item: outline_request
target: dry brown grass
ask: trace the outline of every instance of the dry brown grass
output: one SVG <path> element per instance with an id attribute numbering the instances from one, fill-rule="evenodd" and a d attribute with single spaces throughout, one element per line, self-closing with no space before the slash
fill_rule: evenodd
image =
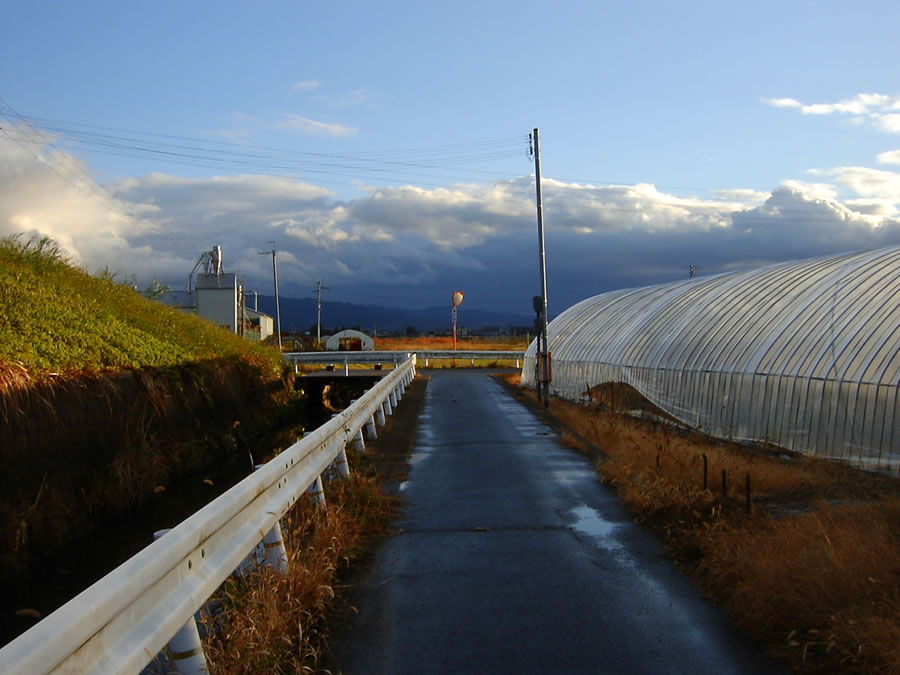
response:
<path id="1" fill-rule="evenodd" d="M 563 434 L 566 444 L 593 455 L 604 481 L 614 486 L 637 520 L 646 522 L 663 536 L 675 561 L 732 614 L 737 623 L 772 653 L 789 659 L 797 672 L 900 673 L 900 482 L 895 478 L 864 473 L 844 465 L 760 447 L 743 446 L 615 413 L 608 405 L 632 395 L 627 390 L 606 396 L 607 406 L 588 406 L 553 400 L 550 414 L 570 432 Z M 746 512 L 746 479 L 750 477 L 751 513 Z M 703 455 L 708 461 L 708 488 L 703 488 Z M 727 495 L 722 494 L 722 470 L 727 475 Z M 532 392 L 519 391 L 518 396 L 535 400 Z M 504 377 L 511 384 L 518 385 L 518 375 Z"/>
<path id="2" fill-rule="evenodd" d="M 331 483 L 326 487 L 327 509 L 318 509 L 307 499 L 302 499 L 281 523 L 288 553 L 288 574 L 282 575 L 265 568 L 245 581 L 230 581 L 225 587 L 220 598 L 225 611 L 208 619 L 210 634 L 204 645 L 211 673 L 292 673 L 317 671 L 326 645 L 326 619 L 339 576 L 351 562 L 361 556 L 368 541 L 384 532 L 390 521 L 396 500 L 381 493 L 376 481 L 353 473 L 348 479 Z"/>

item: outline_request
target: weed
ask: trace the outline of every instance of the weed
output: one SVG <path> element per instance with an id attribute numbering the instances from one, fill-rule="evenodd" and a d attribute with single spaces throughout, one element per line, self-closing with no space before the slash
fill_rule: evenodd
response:
<path id="1" fill-rule="evenodd" d="M 361 556 L 366 542 L 387 530 L 396 501 L 382 494 L 374 481 L 353 473 L 349 478 L 329 483 L 326 509 L 318 509 L 306 498 L 299 501 L 282 523 L 288 557 L 288 572 L 283 576 L 265 568 L 246 581 L 232 581 L 226 584 L 218 599 L 224 608 L 223 615 L 208 620 L 209 628 L 205 649 L 211 673 L 292 673 L 317 670 L 327 641 L 326 619 L 341 573 L 353 561 Z"/>

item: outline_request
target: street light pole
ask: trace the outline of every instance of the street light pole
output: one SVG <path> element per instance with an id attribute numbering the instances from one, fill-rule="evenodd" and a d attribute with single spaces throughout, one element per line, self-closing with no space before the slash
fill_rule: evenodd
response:
<path id="1" fill-rule="evenodd" d="M 541 325 L 542 339 L 538 340 L 540 354 L 539 358 L 542 362 L 541 382 L 535 383 L 538 388 L 543 388 L 543 399 L 545 408 L 549 408 L 550 369 L 548 345 L 548 316 L 547 283 L 542 206 L 542 200 L 539 145 L 539 134 L 538 129 L 534 128 L 533 132 L 536 190 L 537 222 L 538 226 L 540 272 L 541 278 Z"/>

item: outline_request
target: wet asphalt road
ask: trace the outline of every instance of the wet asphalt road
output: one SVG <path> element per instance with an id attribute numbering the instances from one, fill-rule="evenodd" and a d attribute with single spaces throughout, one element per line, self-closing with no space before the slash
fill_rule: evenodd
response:
<path id="1" fill-rule="evenodd" d="M 560 445 L 555 433 L 487 376 L 477 371 L 434 371 L 428 388 L 407 483 L 403 485 L 407 506 L 396 525 L 401 531 L 381 545 L 372 567 L 355 586 L 351 600 L 358 612 L 332 646 L 336 665 L 345 673 L 545 672 L 641 673 L 768 673 L 780 670 L 732 628 L 728 620 L 666 562 L 661 545 L 632 522 L 612 491 L 600 484 L 587 459 Z"/>

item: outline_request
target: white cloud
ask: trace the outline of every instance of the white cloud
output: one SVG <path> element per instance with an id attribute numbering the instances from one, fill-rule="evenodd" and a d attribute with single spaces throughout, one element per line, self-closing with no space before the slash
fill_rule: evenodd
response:
<path id="1" fill-rule="evenodd" d="M 900 164 L 900 149 L 896 150 L 890 151 L 880 153 L 877 157 L 877 161 L 882 164 Z"/>
<path id="2" fill-rule="evenodd" d="M 795 99 L 789 98 L 762 98 L 763 102 L 774 107 L 782 107 L 797 108 L 805 115 L 849 114 L 855 116 L 850 120 L 854 124 L 861 124 L 868 123 L 878 130 L 887 133 L 900 133 L 900 114 L 892 112 L 900 109 L 900 96 L 872 93 L 863 93 L 851 98 L 832 103 L 825 103 L 805 104 Z"/>
<path id="3" fill-rule="evenodd" d="M 245 113 L 237 112 L 235 116 L 237 121 L 257 127 L 310 135 L 337 137 L 343 137 L 355 135 L 358 131 L 357 127 L 348 126 L 337 123 L 332 123 L 315 120 L 295 114 L 287 114 L 279 120 L 273 121 Z"/>
<path id="4" fill-rule="evenodd" d="M 299 81 L 293 84 L 290 89 L 290 93 L 300 93 L 314 90 L 319 88 L 322 84 L 317 80 L 306 80 L 302 81 Z"/>
<path id="5" fill-rule="evenodd" d="M 791 98 L 767 98 L 763 97 L 762 101 L 774 107 L 802 107 L 803 104 L 795 99 Z"/>
<path id="6" fill-rule="evenodd" d="M 314 120 L 295 114 L 288 114 L 286 118 L 274 125 L 277 129 L 300 132 L 304 134 L 337 137 L 354 135 L 358 132 L 357 128 L 335 123 L 331 123 Z"/>
<path id="7" fill-rule="evenodd" d="M 224 248 L 226 271 L 238 272 L 249 287 L 265 293 L 271 286 L 271 260 L 260 254 L 273 239 L 279 252 L 279 283 L 283 294 L 307 297 L 317 278 L 325 279 L 335 300 L 423 306 L 452 286 L 478 292 L 479 302 L 511 307 L 535 293 L 536 235 L 533 176 L 432 188 L 401 186 L 371 189 L 362 197 L 346 202 L 319 186 L 277 176 L 182 177 L 157 173 L 125 179 L 109 189 L 128 209 L 115 211 L 107 203 L 83 193 L 16 144 L 0 141 L 0 234 L 21 232 L 49 234 L 91 271 L 108 266 L 127 276 L 135 274 L 142 285 L 156 278 L 179 289 L 200 253 L 216 243 Z M 686 276 L 689 264 L 697 264 L 700 274 L 750 267 L 761 263 L 900 243 L 900 174 L 861 167 L 843 167 L 815 172 L 817 182 L 789 181 L 768 194 L 746 189 L 722 190 L 712 199 L 671 195 L 650 184 L 593 187 L 544 178 L 544 217 L 552 298 L 559 309 L 588 295 L 619 287 L 651 284 Z M 55 167 L 87 172 L 74 158 L 58 152 Z"/>
<path id="8" fill-rule="evenodd" d="M 731 201 L 747 205 L 754 205 L 764 201 L 770 196 L 770 193 L 747 189 L 730 189 L 726 190 L 717 190 L 713 192 L 723 200 Z"/>
<path id="9" fill-rule="evenodd" d="M 874 119 L 874 123 L 877 128 L 882 131 L 888 133 L 900 134 L 900 114 L 892 113 L 893 114 L 880 115 Z"/>

